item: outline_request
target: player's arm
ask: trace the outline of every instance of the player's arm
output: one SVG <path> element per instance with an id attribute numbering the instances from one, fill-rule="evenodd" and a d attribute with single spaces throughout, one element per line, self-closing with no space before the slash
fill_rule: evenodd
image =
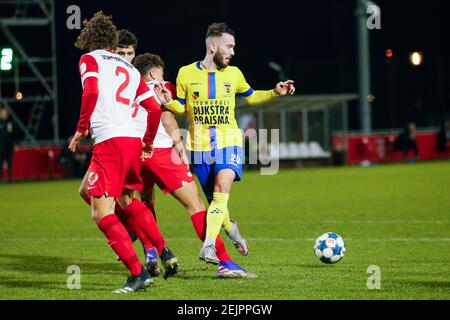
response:
<path id="1" fill-rule="evenodd" d="M 248 104 L 253 105 L 263 104 L 270 101 L 279 96 L 276 92 L 275 89 L 269 90 L 253 90 L 251 87 L 249 90 L 243 93 L 238 94 L 238 96 L 244 99 Z"/>
<path id="2" fill-rule="evenodd" d="M 165 109 L 164 108 L 161 117 L 161 121 L 167 133 L 172 139 L 174 146 L 178 144 L 178 143 L 182 141 L 181 135 L 179 129 L 179 127 L 174 114 L 170 111 Z"/>
<path id="3" fill-rule="evenodd" d="M 161 110 L 160 105 L 151 91 L 143 79 L 141 79 L 136 95 L 136 103 L 141 105 L 147 112 L 147 129 L 145 134 L 143 138 L 143 142 L 148 146 L 152 146 L 154 139 L 156 135 L 160 120 L 161 116 Z"/>
<path id="4" fill-rule="evenodd" d="M 189 168 L 189 161 L 187 157 L 185 148 L 182 136 L 180 132 L 179 127 L 174 114 L 168 110 L 163 110 L 161 118 L 162 123 L 167 133 L 171 138 L 173 142 L 173 147 L 174 147 L 183 163 Z"/>
<path id="5" fill-rule="evenodd" d="M 167 109 L 173 112 L 178 115 L 180 115 L 184 114 L 186 106 L 186 95 L 187 97 L 186 83 L 184 79 L 183 72 L 180 70 L 177 77 L 176 84 L 176 97 L 171 98 L 169 102 L 164 105 Z"/>
<path id="6" fill-rule="evenodd" d="M 81 57 L 79 66 L 83 89 L 81 107 L 79 120 L 77 126 L 77 130 L 69 145 L 69 149 L 73 152 L 75 152 L 76 146 L 79 141 L 88 135 L 90 120 L 98 99 L 99 92 L 98 87 L 98 66 L 96 60 L 90 55 L 86 54 Z"/>
<path id="7" fill-rule="evenodd" d="M 247 82 L 244 77 L 242 73 L 238 70 L 239 74 L 237 90 L 238 96 L 244 99 L 248 104 L 253 105 L 263 104 L 272 100 L 277 97 L 281 96 L 290 95 L 294 94 L 295 88 L 293 85 L 294 81 L 290 80 L 283 82 L 279 82 L 274 89 L 270 90 L 253 90 Z"/>
<path id="8" fill-rule="evenodd" d="M 172 111 L 163 108 L 163 111 L 161 117 L 161 121 L 167 133 L 171 138 L 173 142 L 173 145 L 184 164 L 189 167 L 189 162 L 187 158 L 182 136 L 181 135 L 178 124 L 176 120 L 175 116 Z M 176 88 L 172 83 L 168 82 L 164 85 L 171 93 L 172 99 L 176 99 Z"/>
<path id="9" fill-rule="evenodd" d="M 166 131 L 171 138 L 175 146 L 182 141 L 182 140 L 178 124 L 176 120 L 175 116 L 172 111 L 164 107 L 161 117 L 161 121 Z M 172 101 L 176 99 L 176 89 L 174 85 L 169 82 L 165 82 L 164 87 L 170 92 Z"/>

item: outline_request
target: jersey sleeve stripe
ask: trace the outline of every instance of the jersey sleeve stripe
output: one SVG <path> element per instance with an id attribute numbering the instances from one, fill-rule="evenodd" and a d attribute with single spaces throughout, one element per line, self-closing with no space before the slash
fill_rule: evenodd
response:
<path id="1" fill-rule="evenodd" d="M 152 90 L 148 90 L 148 91 L 144 93 L 138 97 L 137 97 L 135 101 L 139 104 L 143 101 L 151 97 L 152 95 L 153 97 L 153 93 L 150 91 Z"/>
<path id="2" fill-rule="evenodd" d="M 185 99 L 178 97 L 177 96 L 177 100 L 181 103 L 179 104 L 185 105 L 186 103 L 186 99 Z"/>
<path id="3" fill-rule="evenodd" d="M 90 77 L 92 77 L 99 78 L 99 74 L 96 72 L 89 72 L 85 73 L 82 77 L 82 82 L 86 81 L 84 80 Z"/>
<path id="4" fill-rule="evenodd" d="M 248 88 L 250 89 L 245 92 L 239 94 L 237 95 L 241 98 L 244 98 L 249 96 L 253 94 L 254 90 L 252 88 Z"/>

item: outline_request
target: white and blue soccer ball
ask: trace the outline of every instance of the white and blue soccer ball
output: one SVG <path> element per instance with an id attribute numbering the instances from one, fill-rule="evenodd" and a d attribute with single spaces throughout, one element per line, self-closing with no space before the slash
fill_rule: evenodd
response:
<path id="1" fill-rule="evenodd" d="M 342 237 L 335 233 L 331 232 L 328 232 L 318 237 L 314 245 L 314 251 L 316 256 L 323 262 L 327 264 L 331 264 L 336 263 L 342 259 L 346 251 L 345 243 Z"/>

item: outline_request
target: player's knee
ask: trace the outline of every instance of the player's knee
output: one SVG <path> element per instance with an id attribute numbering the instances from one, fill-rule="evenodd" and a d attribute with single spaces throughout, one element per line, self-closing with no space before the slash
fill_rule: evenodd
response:
<path id="1" fill-rule="evenodd" d="M 190 199 L 190 201 L 185 204 L 186 208 L 190 214 L 194 214 L 201 211 L 205 211 L 206 209 L 205 205 L 204 205 L 203 201 L 199 200 L 201 199 L 197 197 L 194 198 L 194 197 Z"/>
<path id="2" fill-rule="evenodd" d="M 206 209 L 205 205 L 202 199 L 200 197 L 197 188 L 195 188 L 195 190 L 192 195 L 189 199 L 190 199 L 188 210 L 191 212 L 196 213 L 196 212 L 205 211 Z"/>
<path id="3" fill-rule="evenodd" d="M 113 214 L 114 211 L 111 209 L 101 208 L 92 208 L 92 210 L 91 217 L 94 222 L 97 223 L 101 220 L 108 215 Z"/>
<path id="4" fill-rule="evenodd" d="M 202 200 L 200 199 L 197 188 L 195 182 L 191 182 L 175 192 L 174 195 L 188 211 L 191 214 L 206 210 Z"/>
<path id="5" fill-rule="evenodd" d="M 228 182 L 224 182 L 220 181 L 216 183 L 214 190 L 214 192 L 226 193 L 230 193 L 229 192 L 231 188 L 231 186 Z"/>

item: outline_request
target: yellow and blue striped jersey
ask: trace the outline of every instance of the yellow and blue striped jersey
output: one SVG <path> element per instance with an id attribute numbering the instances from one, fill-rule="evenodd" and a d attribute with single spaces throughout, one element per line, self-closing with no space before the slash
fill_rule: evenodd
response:
<path id="1" fill-rule="evenodd" d="M 235 116 L 235 99 L 237 95 L 245 99 L 248 104 L 258 104 L 266 102 L 277 96 L 274 90 L 260 91 L 253 90 L 247 82 L 238 67 L 229 66 L 220 70 L 205 70 L 199 61 L 180 68 L 176 81 L 177 93 L 177 99 L 166 105 L 168 109 L 178 114 L 187 113 L 189 127 L 187 141 L 187 149 L 194 151 L 210 151 L 216 148 L 220 149 L 232 146 L 242 146 L 242 134 L 237 124 Z"/>

